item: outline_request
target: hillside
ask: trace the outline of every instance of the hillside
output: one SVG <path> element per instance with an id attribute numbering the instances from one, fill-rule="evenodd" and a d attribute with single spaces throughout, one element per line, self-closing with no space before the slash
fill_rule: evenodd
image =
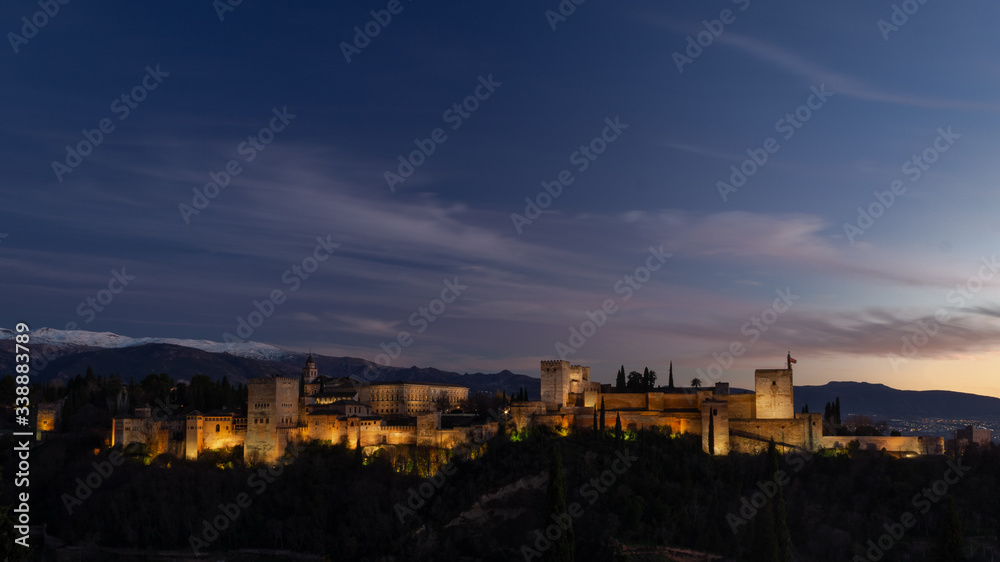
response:
<path id="1" fill-rule="evenodd" d="M 949 391 L 923 391 L 899 390 L 884 385 L 860 382 L 831 382 L 820 386 L 796 386 L 794 390 L 795 410 L 800 411 L 803 405 L 808 404 L 812 412 L 822 412 L 825 403 L 840 398 L 843 415 L 858 414 L 882 418 L 909 416 L 938 417 L 956 419 L 994 417 L 1000 416 L 1000 398 Z"/>

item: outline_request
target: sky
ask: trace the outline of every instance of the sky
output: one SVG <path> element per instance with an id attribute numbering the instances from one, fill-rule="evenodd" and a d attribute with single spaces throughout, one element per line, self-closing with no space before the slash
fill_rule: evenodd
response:
<path id="1" fill-rule="evenodd" d="M 654 369 L 664 383 L 670 361 L 678 384 L 723 381 L 751 389 L 754 368 L 780 368 L 791 351 L 798 385 L 855 379 L 905 389 L 942 389 L 1000 396 L 997 140 L 1000 127 L 1000 37 L 994 32 L 1000 6 L 987 3 L 854 1 L 767 4 L 758 0 L 484 3 L 410 1 L 312 2 L 58 3 L 6 1 L 0 9 L 7 45 L 0 47 L 0 196 L 0 324 L 112 332 L 130 336 L 260 341 L 299 351 L 469 372 L 513 371 L 537 376 L 539 360 L 561 359 L 590 366 L 593 380 L 613 382 L 616 370 Z"/>

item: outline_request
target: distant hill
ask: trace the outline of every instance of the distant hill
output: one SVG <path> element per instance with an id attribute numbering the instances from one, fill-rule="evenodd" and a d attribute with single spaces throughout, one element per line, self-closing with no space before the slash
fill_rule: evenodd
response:
<path id="1" fill-rule="evenodd" d="M 811 412 L 823 412 L 825 403 L 834 401 L 839 396 L 843 416 L 857 414 L 880 418 L 887 418 L 909 416 L 936 417 L 956 419 L 1000 417 L 1000 398 L 949 391 L 918 391 L 894 389 L 885 385 L 860 382 L 831 382 L 821 386 L 796 386 L 794 390 L 795 410 L 800 411 L 803 405 L 808 404 Z"/>
<path id="2" fill-rule="evenodd" d="M 96 373 L 105 375 L 120 374 L 125 381 L 132 377 L 139 381 L 148 374 L 166 372 L 176 380 L 190 380 L 195 374 L 204 374 L 217 381 L 226 376 L 232 382 L 244 382 L 249 378 L 273 375 L 300 376 L 307 354 L 286 350 L 265 344 L 250 342 L 233 346 L 213 341 L 148 338 L 131 338 L 115 334 L 80 331 L 66 331 L 43 328 L 32 332 L 31 347 L 35 381 L 66 380 L 91 368 Z M 505 391 L 510 395 L 525 387 L 531 399 L 540 399 L 540 378 L 509 372 L 461 374 L 432 368 L 405 367 L 383 367 L 363 359 L 347 357 L 330 357 L 312 354 L 320 374 L 336 377 L 353 377 L 372 382 L 397 380 L 446 383 L 467 386 L 473 392 Z M 0 375 L 14 373 L 14 332 L 0 328 Z"/>

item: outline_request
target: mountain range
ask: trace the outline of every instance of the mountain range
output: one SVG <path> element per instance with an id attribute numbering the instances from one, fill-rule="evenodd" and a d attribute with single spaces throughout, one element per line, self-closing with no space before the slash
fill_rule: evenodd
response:
<path id="1" fill-rule="evenodd" d="M 190 380 L 195 374 L 204 374 L 217 381 L 224 376 L 231 382 L 245 382 L 250 378 L 273 375 L 300 376 L 308 354 L 282 349 L 271 345 L 252 342 L 231 344 L 204 340 L 187 340 L 168 338 L 133 338 L 112 333 L 42 328 L 30 333 L 30 346 L 35 381 L 65 380 L 86 372 L 88 366 L 96 373 L 107 375 L 117 373 L 126 381 L 131 377 L 140 380 L 149 374 L 167 373 L 176 380 Z M 363 359 L 347 357 L 331 357 L 312 354 L 320 374 L 335 377 L 353 377 L 371 382 L 384 381 L 415 381 L 457 384 L 469 387 L 472 392 L 505 392 L 510 395 L 525 387 L 531 399 L 540 399 L 540 379 L 505 370 L 498 373 L 458 373 L 431 368 L 407 367 L 385 367 Z M 0 373 L 14 373 L 14 331 L 0 327 L 0 349 L 10 352 L 0 354 Z"/>
<path id="2" fill-rule="evenodd" d="M 148 374 L 166 372 L 176 380 L 189 380 L 199 372 L 219 381 L 224 375 L 231 381 L 245 382 L 248 378 L 272 375 L 299 376 L 308 355 L 265 344 L 250 342 L 232 344 L 203 340 L 187 340 L 168 338 L 133 338 L 106 332 L 71 331 L 42 328 L 29 333 L 34 377 L 37 381 L 66 380 L 91 368 L 99 374 L 120 374 L 125 381 L 132 377 L 139 381 Z M 1000 398 L 948 391 L 922 391 L 900 390 L 883 385 L 860 382 L 832 382 L 819 386 L 796 386 L 794 392 L 795 408 L 798 412 L 807 403 L 812 412 L 822 412 L 825 404 L 840 398 L 844 415 L 861 414 L 875 418 L 936 417 L 947 419 L 1000 419 Z M 505 392 L 510 396 L 523 387 L 531 399 L 540 399 L 540 378 L 506 371 L 495 373 L 460 373 L 425 367 L 384 367 L 360 358 L 313 355 L 319 374 L 335 377 L 352 377 L 369 381 L 419 381 L 464 385 L 474 392 Z M 14 372 L 14 332 L 0 327 L 0 348 L 9 353 L 0 354 L 0 374 Z"/>

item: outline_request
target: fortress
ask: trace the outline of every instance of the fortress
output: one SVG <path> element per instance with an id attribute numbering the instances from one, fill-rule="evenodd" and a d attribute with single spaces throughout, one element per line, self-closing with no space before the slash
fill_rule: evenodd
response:
<path id="1" fill-rule="evenodd" d="M 383 382 L 361 385 L 351 379 L 320 376 L 310 355 L 299 379 L 278 376 L 250 379 L 246 418 L 227 411 L 189 413 L 185 416 L 154 419 L 149 408 L 137 408 L 135 416 L 114 418 L 111 444 L 145 443 L 154 453 L 165 452 L 195 460 L 203 451 L 243 446 L 246 461 L 276 463 L 290 443 L 314 440 L 355 446 L 416 445 L 450 448 L 463 443 L 482 443 L 494 435 L 498 429 L 496 421 L 476 422 L 473 414 L 445 414 L 468 399 L 469 389 L 463 386 L 413 382 Z M 595 423 L 611 429 L 620 417 L 623 429 L 632 430 L 657 427 L 671 432 L 700 435 L 704 451 L 713 455 L 760 452 L 773 440 L 780 448 L 813 452 L 846 447 L 849 441 L 857 441 L 863 449 L 882 450 L 903 456 L 944 453 L 944 438 L 924 436 L 885 437 L 824 435 L 822 414 L 794 412 L 793 360 L 789 357 L 785 369 L 757 369 L 754 374 L 754 392 L 730 392 L 729 382 L 717 382 L 713 388 L 684 388 L 662 387 L 642 392 L 616 392 L 610 387 L 590 380 L 590 368 L 558 360 L 541 362 L 541 400 L 512 403 L 509 411 L 514 430 L 538 424 L 567 429 L 595 429 Z"/>
<path id="2" fill-rule="evenodd" d="M 476 423 L 474 415 L 443 413 L 457 407 L 468 398 L 468 387 L 432 383 L 380 382 L 362 385 L 350 379 L 320 376 L 310 354 L 300 378 L 274 376 L 249 379 L 247 413 L 245 418 L 231 411 L 191 412 L 184 416 L 153 418 L 150 408 L 137 408 L 134 416 L 113 418 L 111 444 L 145 443 L 154 453 L 169 452 L 183 458 L 196 459 L 203 451 L 243 446 L 245 461 L 274 463 L 281 457 L 290 443 L 314 440 L 363 447 L 386 445 L 423 445 L 449 449 L 461 443 L 486 441 L 496 433 L 497 422 Z"/>
<path id="3" fill-rule="evenodd" d="M 643 392 L 613 392 L 611 386 L 590 381 L 590 370 L 588 366 L 571 365 L 569 361 L 541 361 L 541 400 L 536 402 L 517 402 L 510 407 L 513 420 L 518 428 L 537 423 L 559 428 L 592 429 L 603 411 L 605 428 L 613 427 L 620 416 L 623 429 L 668 428 L 673 433 L 689 433 L 701 436 L 703 449 L 712 455 L 725 455 L 731 452 L 754 453 L 765 449 L 772 438 L 779 447 L 814 452 L 824 449 L 844 448 L 850 440 L 857 440 L 863 449 L 885 450 L 900 455 L 941 454 L 944 450 L 944 438 L 924 436 L 883 437 L 863 436 L 828 436 L 823 434 L 823 416 L 818 413 L 796 413 L 794 409 L 792 360 L 789 355 L 785 369 L 759 369 L 754 372 L 754 393 L 730 393 L 729 383 L 719 382 L 712 388 L 659 388 Z"/>

